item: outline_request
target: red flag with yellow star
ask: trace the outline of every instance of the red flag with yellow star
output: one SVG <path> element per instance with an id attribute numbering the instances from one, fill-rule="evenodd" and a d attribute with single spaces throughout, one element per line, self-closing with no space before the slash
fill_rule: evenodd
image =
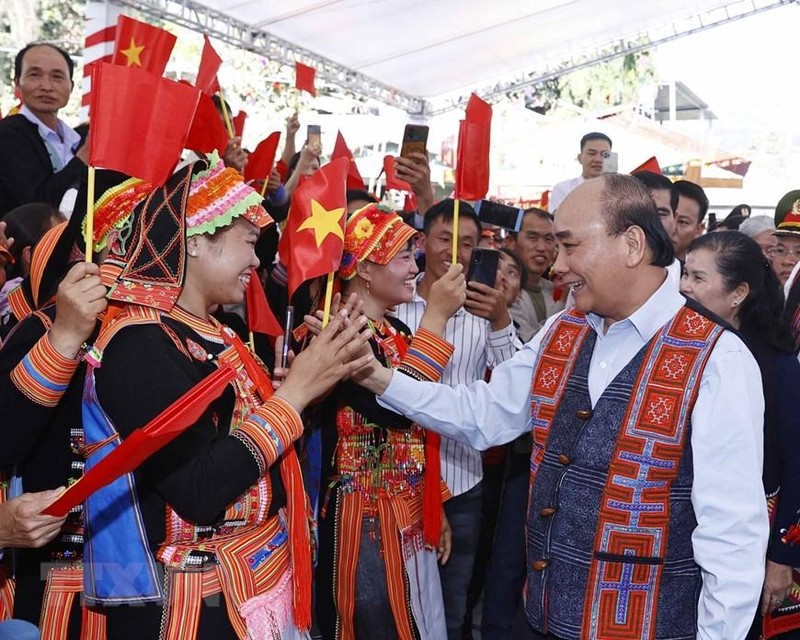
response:
<path id="1" fill-rule="evenodd" d="M 164 71 L 177 39 L 175 35 L 155 26 L 139 21 L 124 15 L 119 15 L 116 29 L 115 50 L 112 60 L 112 64 L 141 68 L 160 76 Z"/>
<path id="2" fill-rule="evenodd" d="M 289 215 L 279 249 L 281 258 L 287 266 L 289 299 L 304 281 L 336 271 L 339 266 L 343 250 L 346 213 L 346 185 L 349 163 L 346 158 L 338 158 L 325 165 L 304 181 L 293 193 Z"/>

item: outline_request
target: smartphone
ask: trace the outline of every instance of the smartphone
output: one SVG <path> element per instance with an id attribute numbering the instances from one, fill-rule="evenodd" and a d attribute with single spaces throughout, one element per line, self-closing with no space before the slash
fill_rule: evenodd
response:
<path id="1" fill-rule="evenodd" d="M 427 141 L 429 129 L 428 125 L 420 125 L 408 124 L 405 127 L 400 156 L 406 158 L 412 153 L 419 152 L 417 153 L 427 154 Z"/>
<path id="2" fill-rule="evenodd" d="M 481 222 L 497 226 L 515 232 L 519 232 L 524 214 L 524 210 L 507 205 L 487 200 L 481 200 L 476 203 L 474 208 Z"/>
<path id="3" fill-rule="evenodd" d="M 490 287 L 495 288 L 497 268 L 500 254 L 499 250 L 480 247 L 475 247 L 472 251 L 467 277 L 467 282 L 480 282 Z"/>
<path id="4" fill-rule="evenodd" d="M 612 151 L 608 151 L 604 156 L 603 163 L 603 173 L 618 173 L 618 154 Z"/>
<path id="5" fill-rule="evenodd" d="M 288 358 L 292 336 L 294 316 L 294 309 L 291 305 L 287 307 L 284 322 L 284 334 L 281 355 L 281 367 L 286 368 L 288 364 Z"/>
<path id="6" fill-rule="evenodd" d="M 306 144 L 311 147 L 321 148 L 321 129 L 320 125 L 307 125 L 307 137 Z"/>

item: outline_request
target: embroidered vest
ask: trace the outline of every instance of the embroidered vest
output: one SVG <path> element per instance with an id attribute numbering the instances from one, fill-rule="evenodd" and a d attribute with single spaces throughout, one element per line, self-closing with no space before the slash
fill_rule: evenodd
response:
<path id="1" fill-rule="evenodd" d="M 213 526 L 201 526 L 185 521 L 168 504 L 166 511 L 166 540 L 152 553 L 145 529 L 133 474 L 128 473 L 89 497 L 85 509 L 87 523 L 86 548 L 85 595 L 89 602 L 101 604 L 159 602 L 164 604 L 163 639 L 195 638 L 199 622 L 200 599 L 220 592 L 224 594 L 229 619 L 237 635 L 242 639 L 254 633 L 265 637 L 282 629 L 292 615 L 293 587 L 289 529 L 283 516 L 267 517 L 273 494 L 269 476 L 264 475 L 225 510 L 223 520 Z M 120 444 L 120 438 L 114 426 L 99 404 L 94 383 L 94 366 L 90 366 L 87 374 L 83 410 L 87 444 L 87 470 Z M 222 348 L 216 359 L 232 364 L 237 374 L 232 384 L 237 395 L 231 420 L 231 433 L 261 402 L 239 344 Z M 130 307 L 114 319 L 107 332 L 102 333 L 94 345 L 102 352 L 116 332 L 127 325 L 159 323 L 159 312 L 145 307 Z M 189 339 L 185 343 L 170 332 L 176 347 L 190 357 L 203 361 L 207 354 L 201 345 Z M 292 468 L 298 481 L 301 473 L 293 447 L 278 463 Z M 287 498 L 292 491 L 302 491 L 302 486 L 295 482 L 286 487 Z M 157 559 L 166 571 L 162 584 L 162 569 Z"/>
<path id="2" fill-rule="evenodd" d="M 705 364 L 723 328 L 688 307 L 683 307 L 672 321 L 666 324 L 614 379 L 592 409 L 588 386 L 589 366 L 596 336 L 581 313 L 574 310 L 565 313 L 550 329 L 543 341 L 531 389 L 533 448 L 531 462 L 531 494 L 527 524 L 528 573 L 526 611 L 530 624 L 564 639 L 690 639 L 696 636 L 696 604 L 701 584 L 699 569 L 694 563 L 691 538 L 696 522 L 691 504 L 692 471 L 690 419 Z"/>

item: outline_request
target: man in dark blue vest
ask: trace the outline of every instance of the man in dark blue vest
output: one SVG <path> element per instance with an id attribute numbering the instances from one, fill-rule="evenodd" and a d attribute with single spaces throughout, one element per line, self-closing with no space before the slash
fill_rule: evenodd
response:
<path id="1" fill-rule="evenodd" d="M 554 228 L 560 249 L 554 269 L 572 291 L 575 305 L 553 318 L 516 356 L 495 368 L 490 381 L 452 388 L 405 379 L 375 364 L 362 373 L 362 384 L 379 395 L 379 401 L 426 427 L 481 449 L 507 442 L 530 429 L 534 438 L 527 526 L 528 575 L 525 596 L 526 617 L 536 637 L 565 639 L 743 640 L 760 599 L 768 526 L 761 479 L 763 402 L 758 366 L 743 343 L 705 310 L 680 296 L 664 268 L 674 260 L 673 247 L 647 190 L 633 177 L 608 174 L 576 187 L 559 207 Z"/>

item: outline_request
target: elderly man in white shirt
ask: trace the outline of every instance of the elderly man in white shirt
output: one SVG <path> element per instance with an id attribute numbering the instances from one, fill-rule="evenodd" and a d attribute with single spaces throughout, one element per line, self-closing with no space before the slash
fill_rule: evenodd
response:
<path id="1" fill-rule="evenodd" d="M 554 317 L 516 356 L 495 368 L 491 380 L 451 388 L 409 380 L 375 364 L 362 374 L 362 384 L 379 395 L 380 403 L 433 430 L 481 449 L 509 441 L 531 428 L 534 436 L 530 504 L 527 523 L 528 565 L 525 612 L 530 625 L 548 639 L 625 638 L 742 640 L 749 630 L 760 596 L 769 526 L 761 481 L 763 402 L 758 365 L 739 338 L 716 323 L 678 293 L 663 268 L 673 260 L 673 250 L 646 189 L 631 177 L 609 174 L 575 189 L 561 206 L 554 222 L 560 250 L 555 269 L 574 293 L 575 306 Z"/>

